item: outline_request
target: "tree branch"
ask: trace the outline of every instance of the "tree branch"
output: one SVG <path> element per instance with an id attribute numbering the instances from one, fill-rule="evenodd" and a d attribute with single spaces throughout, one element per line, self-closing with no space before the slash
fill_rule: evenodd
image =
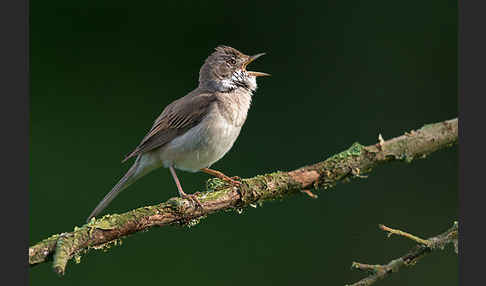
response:
<path id="1" fill-rule="evenodd" d="M 157 226 L 176 224 L 192 226 L 210 214 L 222 210 L 233 209 L 237 210 L 269 200 L 281 199 L 286 196 L 303 192 L 311 196 L 309 189 L 323 190 L 333 187 L 339 182 L 347 182 L 355 178 L 361 178 L 379 164 L 398 160 L 410 163 L 415 159 L 424 158 L 431 153 L 456 144 L 458 139 L 458 118 L 427 125 L 418 130 L 408 132 L 401 136 L 385 141 L 379 135 L 379 143 L 369 146 L 364 146 L 356 142 L 348 149 L 321 162 L 289 172 L 276 172 L 242 180 L 241 187 L 231 186 L 216 178 L 208 180 L 205 192 L 196 194 L 204 209 L 198 208 L 191 201 L 180 198 L 172 198 L 165 202 L 156 205 L 143 207 L 121 214 L 106 215 L 99 219 L 94 219 L 81 227 L 75 227 L 72 232 L 55 235 L 34 245 L 29 248 L 29 265 L 34 265 L 54 259 L 53 265 L 56 272 L 62 276 L 68 262 L 72 257 L 79 258 L 81 254 L 91 248 L 105 248 L 118 243 L 122 237 Z"/>
<path id="2" fill-rule="evenodd" d="M 394 234 L 406 237 L 418 243 L 419 243 L 406 254 L 397 259 L 395 259 L 384 265 L 370 265 L 357 262 L 353 262 L 351 268 L 369 272 L 372 273 L 363 279 L 348 286 L 366 286 L 371 285 L 384 278 L 391 273 L 399 271 L 400 268 L 404 266 L 411 266 L 416 264 L 420 258 L 421 258 L 432 251 L 438 249 L 444 249 L 446 244 L 453 243 L 457 255 L 458 253 L 458 223 L 454 222 L 453 226 L 445 232 L 443 233 L 425 240 L 418 237 L 402 231 L 389 228 L 383 225 L 378 225 L 381 229 L 389 232 L 388 237 Z"/>

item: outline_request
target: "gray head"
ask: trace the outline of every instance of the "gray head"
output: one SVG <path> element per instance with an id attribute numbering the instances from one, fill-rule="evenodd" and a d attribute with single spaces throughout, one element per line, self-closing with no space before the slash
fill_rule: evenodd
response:
<path id="1" fill-rule="evenodd" d="M 246 55 L 231 47 L 227 46 L 218 46 L 215 50 L 206 60 L 200 70 L 199 79 L 199 86 L 213 91 L 224 92 L 229 92 L 238 88 L 243 88 L 253 92 L 257 88 L 256 77 L 261 76 L 269 76 L 269 74 L 259 72 L 247 71 L 246 69 L 247 65 L 266 53 L 262 53 L 251 56 Z"/>

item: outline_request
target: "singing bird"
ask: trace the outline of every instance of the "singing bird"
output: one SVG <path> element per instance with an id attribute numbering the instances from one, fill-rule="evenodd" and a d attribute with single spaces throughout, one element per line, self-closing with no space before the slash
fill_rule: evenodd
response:
<path id="1" fill-rule="evenodd" d="M 184 192 L 174 169 L 192 172 L 204 172 L 233 184 L 239 184 L 239 182 L 209 167 L 219 160 L 230 150 L 237 138 L 246 119 L 253 93 L 257 88 L 256 77 L 270 75 L 266 73 L 246 70 L 247 65 L 266 53 L 249 56 L 229 46 L 218 46 L 212 54 L 206 59 L 199 72 L 199 83 L 198 87 L 186 95 L 169 104 L 155 121 L 151 129 L 134 151 L 127 155 L 122 162 L 135 156 L 135 162 L 128 171 L 96 207 L 88 217 L 87 221 L 96 216 L 105 209 L 110 202 L 123 190 L 148 173 L 162 166 L 169 169 L 177 187 L 180 196 L 191 200 L 201 207 L 200 203 L 195 196 Z"/>

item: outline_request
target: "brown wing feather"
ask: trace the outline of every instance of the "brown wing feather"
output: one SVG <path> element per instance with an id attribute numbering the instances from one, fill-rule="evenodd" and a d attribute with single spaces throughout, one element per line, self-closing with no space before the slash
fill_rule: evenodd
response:
<path id="1" fill-rule="evenodd" d="M 122 162 L 124 162 L 130 158 L 162 146 L 168 143 L 178 136 L 183 134 L 196 125 L 205 117 L 211 104 L 217 100 L 216 96 L 213 94 L 199 92 L 197 90 L 173 102 L 166 107 L 161 114 L 155 121 L 151 129 L 134 151 L 125 157 Z"/>

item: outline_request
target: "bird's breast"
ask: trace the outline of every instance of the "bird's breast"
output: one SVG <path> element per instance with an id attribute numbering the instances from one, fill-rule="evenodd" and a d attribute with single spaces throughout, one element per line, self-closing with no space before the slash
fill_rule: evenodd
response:
<path id="1" fill-rule="evenodd" d="M 184 134 L 178 137 L 173 140 L 158 152 L 160 159 L 165 167 L 172 166 L 178 169 L 195 172 L 203 168 L 209 167 L 224 156 L 230 150 L 240 133 L 241 127 L 234 124 L 222 115 L 215 104 L 203 120 L 197 125 L 189 130 Z"/>
<path id="2" fill-rule="evenodd" d="M 250 107 L 251 101 L 251 92 L 244 89 L 238 89 L 233 92 L 227 93 L 222 93 L 218 94 L 218 100 L 215 104 L 217 111 L 223 118 L 227 120 L 229 124 L 241 127 L 246 120 L 247 114 Z"/>

